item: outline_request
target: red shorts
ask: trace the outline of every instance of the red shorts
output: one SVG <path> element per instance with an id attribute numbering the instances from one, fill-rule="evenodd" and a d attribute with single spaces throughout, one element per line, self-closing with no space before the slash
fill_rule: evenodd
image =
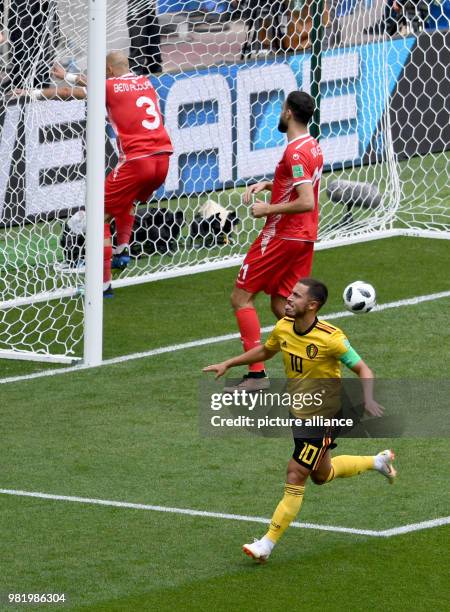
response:
<path id="1" fill-rule="evenodd" d="M 128 212 L 135 201 L 146 201 L 164 182 L 167 175 L 169 164 L 169 154 L 158 154 L 121 163 L 107 175 L 105 182 L 105 213 L 114 216 L 123 212 Z"/>
<path id="2" fill-rule="evenodd" d="M 236 287 L 253 294 L 263 291 L 267 294 L 288 297 L 291 293 L 293 288 L 299 279 L 310 276 L 312 265 L 314 242 L 284 239 L 275 237 L 270 239 L 263 253 L 262 246 L 263 235 L 261 233 L 250 248 L 241 268 L 236 281 Z"/>

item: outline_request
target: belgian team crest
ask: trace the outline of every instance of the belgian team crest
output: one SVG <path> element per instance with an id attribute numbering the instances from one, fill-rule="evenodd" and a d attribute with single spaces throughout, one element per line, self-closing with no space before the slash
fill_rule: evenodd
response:
<path id="1" fill-rule="evenodd" d="M 306 352 L 308 357 L 312 360 L 313 359 L 317 356 L 318 352 L 318 347 L 314 344 L 309 344 L 306 348 Z"/>

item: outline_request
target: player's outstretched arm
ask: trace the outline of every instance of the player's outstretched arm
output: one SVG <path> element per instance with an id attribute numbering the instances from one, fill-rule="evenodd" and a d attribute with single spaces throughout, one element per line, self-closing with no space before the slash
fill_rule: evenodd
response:
<path id="1" fill-rule="evenodd" d="M 43 99 L 53 100 L 86 99 L 86 89 L 83 87 L 79 87 L 59 86 L 57 87 L 51 87 L 40 89 L 18 89 L 14 90 L 13 95 L 15 97 L 26 97 L 32 100 L 45 100 Z"/>
<path id="2" fill-rule="evenodd" d="M 382 416 L 384 412 L 384 408 L 373 399 L 373 390 L 374 374 L 373 372 L 362 359 L 350 369 L 357 374 L 361 382 L 363 389 L 365 408 L 366 412 L 372 416 L 376 416 L 378 417 Z"/>
<path id="3" fill-rule="evenodd" d="M 277 351 L 272 351 L 268 349 L 263 345 L 260 345 L 238 356 L 229 359 L 218 364 L 214 364 L 203 368 L 203 372 L 216 372 L 216 379 L 224 375 L 230 368 L 244 365 L 248 365 L 262 361 L 266 361 L 274 356 Z"/>
<path id="4" fill-rule="evenodd" d="M 87 83 L 87 78 L 84 74 L 72 73 L 65 70 L 60 64 L 56 62 L 53 66 L 51 70 L 51 76 L 57 79 L 64 80 L 68 83 L 73 86 L 77 86 L 86 87 Z"/>

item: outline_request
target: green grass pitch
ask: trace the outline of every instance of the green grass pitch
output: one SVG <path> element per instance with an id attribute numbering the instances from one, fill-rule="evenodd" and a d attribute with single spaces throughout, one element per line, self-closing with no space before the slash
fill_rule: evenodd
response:
<path id="1" fill-rule="evenodd" d="M 257 566 L 241 553 L 241 544 L 264 534 L 264 525 L 240 521 L 0 495 L 2 545 L 0 583 L 0 610 L 23 610 L 26 606 L 7 605 L 7 593 L 66 593 L 66 610 L 119 611 L 280 611 L 290 609 L 334 612 L 448 610 L 449 526 L 440 527 L 386 538 L 304 529 L 290 529 L 265 566 Z M 289 438 L 267 439 L 256 437 L 215 439 L 200 437 L 198 430 L 198 384 L 203 366 L 240 351 L 239 341 L 234 340 L 85 371 L 0 385 L 1 410 L 0 489 L 13 489 L 254 516 L 270 517 L 282 493 L 285 467 L 292 449 Z M 371 473 L 319 487 L 308 484 L 299 521 L 364 529 L 381 530 L 449 515 L 449 439 L 342 440 L 334 454 L 372 454 L 392 445 L 398 456 L 399 481 L 391 488 L 379 474 Z M 105 358 L 237 331 L 228 302 L 236 268 L 117 290 L 114 299 L 105 303 Z M 397 238 L 317 252 L 313 274 L 328 283 L 331 297 L 322 314 L 342 310 L 341 293 L 347 283 L 362 277 L 376 286 L 380 303 L 449 290 L 450 251 L 445 240 Z M 448 298 L 335 321 L 379 377 L 418 380 L 448 379 L 450 330 Z M 1 362 L 1 377 L 32 372 L 50 367 L 27 363 Z M 257 302 L 263 326 L 274 322 L 264 295 Z M 268 366 L 273 376 L 281 374 L 281 361 L 275 357 Z M 433 398 L 425 409 L 433 414 Z"/>

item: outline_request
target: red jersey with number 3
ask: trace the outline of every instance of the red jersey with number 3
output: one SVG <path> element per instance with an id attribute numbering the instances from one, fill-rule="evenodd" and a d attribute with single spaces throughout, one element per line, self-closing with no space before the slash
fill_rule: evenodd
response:
<path id="1" fill-rule="evenodd" d="M 268 215 L 262 232 L 267 241 L 273 237 L 311 241 L 317 240 L 319 212 L 318 204 L 319 194 L 319 185 L 323 167 L 323 156 L 319 143 L 311 136 L 307 134 L 289 142 L 281 159 L 276 168 L 273 182 L 271 204 L 287 203 L 295 200 L 298 196 L 296 186 L 306 183 L 311 183 L 314 191 L 314 207 L 313 211 L 292 214 L 288 213 Z"/>
<path id="2" fill-rule="evenodd" d="M 165 129 L 156 94 L 148 76 L 138 76 L 131 73 L 118 77 L 106 79 L 106 105 L 109 120 L 116 134 L 120 161 L 125 161 L 164 152 L 173 153 L 173 148 L 169 135 Z"/>

